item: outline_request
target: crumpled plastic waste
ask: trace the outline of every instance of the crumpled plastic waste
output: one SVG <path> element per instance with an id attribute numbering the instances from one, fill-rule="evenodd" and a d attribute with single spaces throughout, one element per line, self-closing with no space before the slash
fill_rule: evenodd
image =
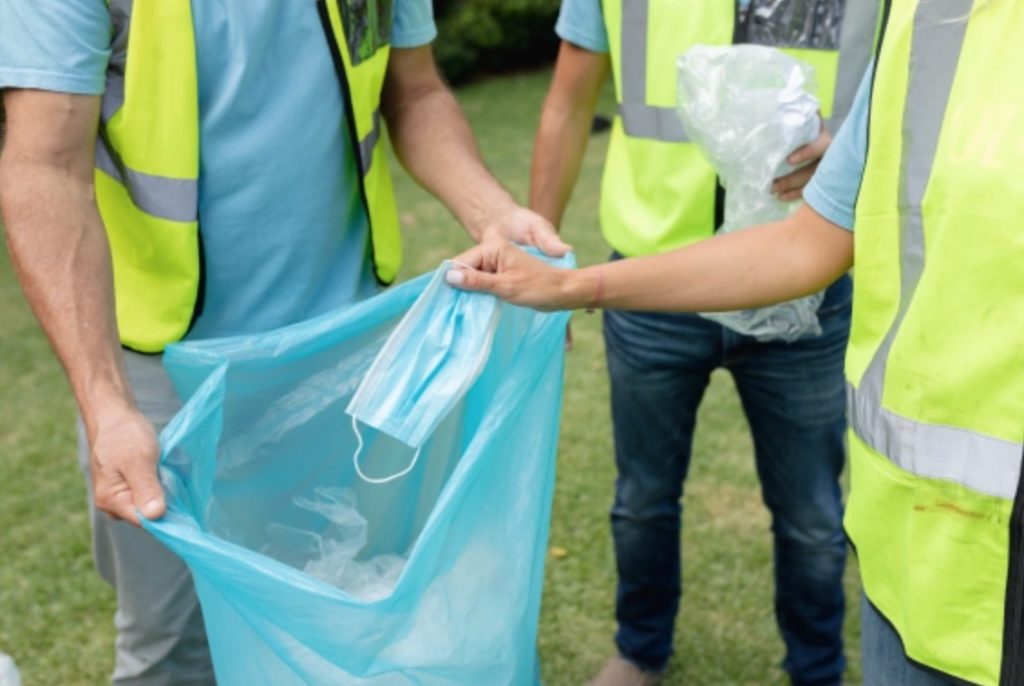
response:
<path id="1" fill-rule="evenodd" d="M 821 130 L 818 100 L 812 94 L 814 79 L 812 67 L 773 48 L 756 45 L 729 46 L 695 46 L 678 58 L 678 111 L 690 140 L 699 146 L 718 173 L 726 191 L 724 221 L 719 231 L 724 233 L 782 219 L 794 210 L 798 203 L 781 203 L 770 191 L 773 180 L 796 169 L 785 161 L 790 153 L 817 138 Z M 822 333 L 816 313 L 823 299 L 823 292 L 781 304 L 733 312 L 701 313 L 705 317 L 738 332 L 765 341 L 779 339 L 787 341 Z"/>
<path id="2" fill-rule="evenodd" d="M 392 554 L 377 555 L 364 560 L 356 559 L 367 544 L 368 521 L 357 509 L 356 494 L 350 488 L 322 487 L 316 489 L 314 498 L 294 497 L 293 501 L 298 507 L 321 515 L 329 524 L 318 533 L 286 525 L 274 523 L 268 525 L 269 542 L 263 549 L 264 554 L 292 565 L 362 600 L 374 601 L 388 596 L 396 585 L 406 565 L 406 557 Z"/>

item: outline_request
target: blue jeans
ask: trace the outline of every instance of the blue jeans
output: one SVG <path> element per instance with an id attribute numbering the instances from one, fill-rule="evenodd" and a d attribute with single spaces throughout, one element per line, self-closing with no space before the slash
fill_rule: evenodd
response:
<path id="1" fill-rule="evenodd" d="M 862 613 L 861 618 L 862 638 L 863 686 L 951 686 L 963 682 L 916 664 L 907 659 L 899 636 L 891 625 L 864 596 L 862 600 Z"/>
<path id="2" fill-rule="evenodd" d="M 611 386 L 616 461 L 619 472 L 611 518 L 618 572 L 616 643 L 623 657 L 648 670 L 661 671 L 672 653 L 674 622 L 681 592 L 680 535 L 683 485 L 688 470 L 697 409 L 714 368 L 723 367 L 732 372 L 752 433 L 763 498 L 773 518 L 776 617 L 787 650 L 783 665 L 795 684 L 838 684 L 845 665 L 841 634 L 844 611 L 842 580 L 847 550 L 842 524 L 843 508 L 838 480 L 844 465 L 845 393 L 843 366 L 850 320 L 851 282 L 846 276 L 829 288 L 819 314 L 824 334 L 792 342 L 758 342 L 696 315 L 606 311 L 604 329 Z"/>

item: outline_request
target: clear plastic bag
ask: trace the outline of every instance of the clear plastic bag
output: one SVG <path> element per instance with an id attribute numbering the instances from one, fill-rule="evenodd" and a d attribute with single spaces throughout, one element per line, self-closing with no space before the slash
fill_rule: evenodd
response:
<path id="1" fill-rule="evenodd" d="M 678 110 L 690 140 L 700 147 L 718 173 L 725 188 L 725 219 L 720 231 L 724 233 L 784 218 L 795 209 L 796 203 L 780 203 L 770 191 L 773 180 L 794 170 L 785 160 L 790 153 L 820 136 L 819 101 L 813 95 L 813 68 L 775 49 L 756 45 L 695 46 L 678 58 Z M 786 341 L 822 333 L 816 313 L 823 299 L 823 292 L 781 304 L 748 310 L 701 314 L 738 332 L 764 341 L 779 339 Z"/>
<path id="2" fill-rule="evenodd" d="M 276 523 L 267 526 L 268 543 L 261 550 L 264 554 L 287 563 L 361 600 L 374 601 L 387 597 L 392 591 L 403 571 L 407 561 L 404 556 L 392 554 L 375 555 L 366 559 L 356 559 L 368 543 L 368 520 L 357 510 L 357 497 L 352 489 L 336 487 L 319 487 L 312 498 L 295 496 L 291 501 L 298 507 L 321 515 L 328 524 L 317 532 Z"/>
<path id="3" fill-rule="evenodd" d="M 539 683 L 536 644 L 561 402 L 566 313 L 540 313 L 446 286 L 443 268 L 343 310 L 262 335 L 170 345 L 163 360 L 185 405 L 161 435 L 161 480 L 169 500 L 166 517 L 142 525 L 188 563 L 200 598 L 218 682 L 222 686 L 519 686 Z M 399 475 L 384 482 L 357 473 L 356 456 L 369 475 Z M 571 255 L 556 263 L 569 268 Z"/>

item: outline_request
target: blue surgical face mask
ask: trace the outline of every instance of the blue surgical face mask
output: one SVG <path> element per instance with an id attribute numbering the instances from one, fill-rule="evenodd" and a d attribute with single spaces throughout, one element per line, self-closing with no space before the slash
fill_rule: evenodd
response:
<path id="1" fill-rule="evenodd" d="M 453 288 L 445 282 L 445 275 L 455 265 L 446 261 L 437 271 L 427 287 L 389 337 L 368 370 L 345 411 L 352 416 L 358 444 L 354 460 L 357 472 L 364 480 L 374 483 L 385 483 L 408 473 L 414 466 L 424 443 L 465 394 L 481 373 L 489 355 L 500 313 L 498 301 L 493 296 L 470 293 Z M 409 446 L 415 453 L 408 467 L 400 472 L 381 479 L 367 478 L 362 471 L 359 460 L 363 445 L 359 424 L 367 425 Z"/>

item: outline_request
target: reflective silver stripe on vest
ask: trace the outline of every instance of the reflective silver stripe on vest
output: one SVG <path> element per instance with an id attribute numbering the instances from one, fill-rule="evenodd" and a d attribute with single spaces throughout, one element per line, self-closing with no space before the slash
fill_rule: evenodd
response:
<path id="1" fill-rule="evenodd" d="M 198 217 L 198 183 L 194 180 L 185 180 L 151 175 L 127 168 L 116 153 L 108 147 L 102 136 L 97 141 L 95 166 L 126 187 L 133 202 L 139 209 L 155 217 L 178 222 L 189 222 L 196 221 Z"/>
<path id="2" fill-rule="evenodd" d="M 369 134 L 359 142 L 359 153 L 361 169 L 363 175 L 368 174 L 373 160 L 374 151 L 380 136 L 381 130 L 381 115 L 379 107 L 373 113 L 372 117 L 373 121 L 372 129 Z"/>
<path id="3" fill-rule="evenodd" d="M 864 75 L 872 59 L 875 34 L 878 24 L 881 3 L 877 0 L 846 0 L 843 12 L 843 20 L 839 48 L 839 58 L 836 77 L 836 84 L 831 117 L 826 123 L 829 131 L 835 134 L 844 122 L 851 108 Z"/>
<path id="4" fill-rule="evenodd" d="M 648 106 L 646 93 L 648 16 L 649 12 L 649 0 L 622 0 L 621 73 L 622 101 L 618 111 L 626 135 L 636 138 L 646 138 L 669 142 L 685 142 L 689 139 L 674 108 Z"/>
<path id="5" fill-rule="evenodd" d="M 108 146 L 103 135 L 97 137 L 95 166 L 109 175 L 126 187 L 133 202 L 139 209 L 155 217 L 180 222 L 194 222 L 198 216 L 198 183 L 194 180 L 184 180 L 150 175 L 125 167 L 119 155 Z M 133 0 L 108 0 L 114 34 L 104 93 L 101 106 L 101 120 L 105 125 L 124 105 L 128 37 Z"/>
<path id="6" fill-rule="evenodd" d="M 668 142 L 685 142 L 689 140 L 678 114 L 674 108 L 650 106 L 640 102 L 624 102 L 618 106 L 618 113 L 622 120 L 625 133 L 631 137 L 652 139 Z"/>
<path id="7" fill-rule="evenodd" d="M 903 470 L 921 477 L 952 481 L 984 494 L 1013 500 L 1020 475 L 1022 445 L 956 427 L 927 424 L 908 419 L 881 407 L 865 393 L 848 385 L 848 408 L 850 425 L 861 440 L 877 452 L 887 457 Z"/>
<path id="8" fill-rule="evenodd" d="M 958 428 L 924 423 L 900 416 L 881 406 L 888 356 L 921 278 L 926 263 L 922 205 L 932 168 L 973 0 L 922 0 L 917 6 L 914 22 L 905 110 L 902 123 L 903 143 L 899 196 L 900 216 L 900 300 L 896 317 L 867 368 L 857 389 L 849 388 L 850 425 L 862 441 L 906 471 L 924 477 L 950 480 L 989 495 L 1013 499 L 1020 474 L 1022 445 Z"/>

